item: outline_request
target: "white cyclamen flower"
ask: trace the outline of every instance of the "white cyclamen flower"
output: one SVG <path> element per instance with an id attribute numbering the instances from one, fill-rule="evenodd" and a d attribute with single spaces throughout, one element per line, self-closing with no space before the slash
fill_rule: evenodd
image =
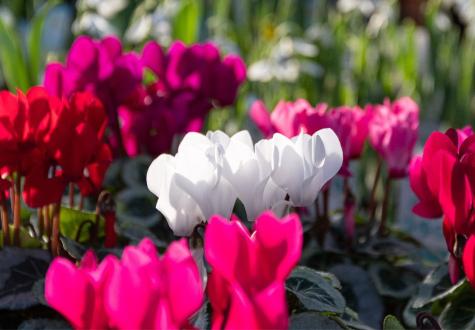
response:
<path id="1" fill-rule="evenodd" d="M 311 205 L 315 200 L 319 192 L 328 181 L 337 174 L 341 167 L 343 160 L 343 154 L 340 142 L 334 131 L 328 128 L 317 131 L 311 136 L 308 134 L 303 133 L 290 139 L 281 134 L 277 133 L 269 140 L 260 141 L 256 146 L 256 150 L 260 150 L 260 156 L 271 170 L 271 176 L 275 183 L 287 193 L 290 201 L 293 206 L 302 207 Z"/>
<path id="2" fill-rule="evenodd" d="M 285 199 L 286 193 L 274 183 L 270 177 L 271 169 L 262 164 L 262 159 L 257 156 L 254 147 L 251 137 L 248 131 L 242 131 L 237 133 L 230 138 L 223 132 L 217 131 L 206 134 L 210 139 L 222 145 L 225 150 L 224 154 L 223 175 L 232 185 L 236 192 L 238 197 L 244 206 L 248 220 L 252 221 L 265 210 L 274 209 L 280 205 Z"/>
<path id="3" fill-rule="evenodd" d="M 206 221 L 214 214 L 230 217 L 236 198 L 236 194 L 232 186 L 222 175 L 224 149 L 219 143 L 215 143 L 202 134 L 192 132 L 187 134 L 179 146 L 177 154 L 174 156 L 163 154 L 153 161 L 147 172 L 147 187 L 158 197 L 157 208 L 165 217 L 174 233 L 179 236 L 189 236 L 198 224 Z"/>

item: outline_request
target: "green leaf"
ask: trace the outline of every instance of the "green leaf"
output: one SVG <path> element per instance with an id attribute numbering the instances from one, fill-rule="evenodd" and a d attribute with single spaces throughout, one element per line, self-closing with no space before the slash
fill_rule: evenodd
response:
<path id="1" fill-rule="evenodd" d="M 70 325 L 65 320 L 55 319 L 38 318 L 36 319 L 31 319 L 23 321 L 19 326 L 18 330 L 59 330 L 72 329 Z"/>
<path id="2" fill-rule="evenodd" d="M 121 172 L 123 180 L 129 187 L 146 187 L 146 175 L 149 167 L 152 161 L 150 157 L 141 155 L 125 161 Z"/>
<path id="3" fill-rule="evenodd" d="M 28 231 L 25 227 L 20 227 L 20 244 L 22 248 L 33 249 L 42 247 L 42 242 L 39 240 L 31 236 Z M 10 242 L 13 242 L 13 225 L 11 224 L 9 225 L 10 229 Z M 1 229 L 0 232 L 0 247 L 3 247 L 3 233 Z"/>
<path id="4" fill-rule="evenodd" d="M 36 282 L 44 277 L 51 258 L 49 252 L 44 250 L 29 249 L 25 249 L 10 247 L 6 247 L 0 251 L 0 310 L 4 309 L 9 310 L 15 310 L 26 309 L 39 303 L 36 296 L 32 290 Z"/>
<path id="5" fill-rule="evenodd" d="M 318 329 L 333 330 L 337 330 L 344 329 L 339 323 L 332 319 L 315 312 L 306 312 L 297 314 L 291 316 L 290 321 L 290 325 L 289 329 L 301 330 L 305 330 L 307 329 L 311 330 Z"/>
<path id="6" fill-rule="evenodd" d="M 21 46 L 20 38 L 17 32 L 11 27 L 7 25 L 0 18 L 0 58 L 1 66 L 5 81 L 11 91 L 16 92 L 17 87 L 25 92 L 30 86 L 24 55 Z"/>
<path id="7" fill-rule="evenodd" d="M 416 289 L 416 285 L 419 280 L 417 276 L 401 267 L 394 267 L 387 264 L 379 263 L 381 264 L 372 264 L 370 267 L 369 272 L 380 294 L 386 296 L 401 299 L 410 297 Z"/>
<path id="8" fill-rule="evenodd" d="M 31 28 L 30 32 L 28 36 L 28 59 L 29 63 L 30 83 L 33 85 L 39 84 L 39 73 L 42 59 L 41 46 L 42 35 L 44 23 L 47 16 L 51 9 L 57 5 L 60 2 L 56 0 L 51 0 L 44 4 L 36 13 L 32 20 L 31 24 Z"/>
<path id="9" fill-rule="evenodd" d="M 404 330 L 404 328 L 395 316 L 391 315 L 387 315 L 384 319 L 383 324 L 383 330 Z"/>
<path id="10" fill-rule="evenodd" d="M 379 328 L 383 319 L 383 303 L 368 273 L 362 268 L 357 266 L 346 264 L 339 264 L 329 269 L 330 272 L 336 275 L 341 282 L 342 286 L 342 292 L 345 298 L 347 306 L 348 306 L 357 312 L 359 319 L 365 324 L 373 328 Z"/>
<path id="11" fill-rule="evenodd" d="M 87 248 L 73 239 L 66 237 L 61 237 L 60 239 L 63 247 L 66 252 L 72 257 L 77 260 L 81 260 L 83 255 L 84 255 L 87 250 Z"/>
<path id="12" fill-rule="evenodd" d="M 180 2 L 180 7 L 172 22 L 172 33 L 173 39 L 180 40 L 187 44 L 190 44 L 198 40 L 200 26 L 201 12 L 202 10 L 200 1 L 188 0 L 184 0 Z"/>
<path id="13" fill-rule="evenodd" d="M 82 223 L 90 221 L 95 224 L 96 220 L 96 214 L 92 212 L 78 210 L 65 207 L 61 207 L 60 216 L 60 230 L 61 234 L 71 239 L 75 240 L 79 229 Z M 84 224 L 79 239 L 80 242 L 84 242 L 89 240 L 90 236 L 90 232 L 91 224 Z M 104 235 L 104 219 L 100 216 L 98 232 L 98 236 L 100 237 Z"/>
<path id="14" fill-rule="evenodd" d="M 470 287 L 463 294 L 447 304 L 439 317 L 439 323 L 443 329 L 475 329 L 475 295 Z"/>
<path id="15" fill-rule="evenodd" d="M 345 300 L 339 291 L 334 288 L 326 279 L 313 269 L 304 266 L 296 267 L 286 282 L 286 287 L 289 292 L 297 297 L 297 298 L 307 310 L 322 312 L 327 312 L 341 314 L 344 312 L 345 304 Z"/>
<path id="16" fill-rule="evenodd" d="M 131 241 L 130 244 L 138 244 L 142 239 L 146 237 L 152 240 L 156 246 L 162 248 L 166 248 L 167 244 L 163 241 L 159 239 L 156 235 L 145 226 L 135 222 L 127 222 L 125 221 L 118 224 L 117 231 L 118 229 L 118 234 L 127 238 Z"/>
<path id="17" fill-rule="evenodd" d="M 116 196 L 117 208 L 117 213 L 119 221 L 124 221 L 133 222 L 148 227 L 156 225 L 160 219 L 160 214 L 156 208 L 156 197 L 145 187 L 135 186 L 135 187 L 123 190 Z"/>
<path id="18" fill-rule="evenodd" d="M 451 283 L 448 271 L 448 265 L 444 263 L 433 270 L 427 275 L 421 284 L 419 284 L 417 291 L 413 298 L 413 302 L 412 307 L 415 309 L 425 307 L 437 301 L 448 298 L 457 294 L 463 287 L 469 285 L 464 278 L 454 285 Z"/>

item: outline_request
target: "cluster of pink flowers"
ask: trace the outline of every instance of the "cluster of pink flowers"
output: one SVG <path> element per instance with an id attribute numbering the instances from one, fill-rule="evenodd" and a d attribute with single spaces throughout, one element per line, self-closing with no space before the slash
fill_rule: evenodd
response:
<path id="1" fill-rule="evenodd" d="M 65 64 L 51 63 L 47 66 L 44 83 L 46 88 L 55 95 L 68 96 L 77 91 L 90 91 L 100 98 L 108 112 L 111 129 L 108 138 L 118 155 L 123 148 L 129 156 L 145 153 L 156 155 L 170 150 L 174 135 L 194 131 L 198 131 L 202 128 L 205 117 L 214 106 L 224 107 L 233 104 L 238 89 L 246 77 L 245 65 L 239 57 L 232 55 L 221 58 L 218 48 L 213 43 L 197 44 L 188 47 L 180 42 L 173 43 L 166 54 L 157 42 L 149 42 L 144 48 L 141 54 L 123 51 L 119 39 L 111 37 L 96 41 L 86 36 L 76 38 L 69 52 Z M 147 85 L 143 85 L 144 69 L 148 69 L 156 75 L 157 80 Z"/>
<path id="2" fill-rule="evenodd" d="M 311 134 L 322 128 L 332 128 L 339 138 L 344 154 L 344 162 L 339 174 L 343 176 L 350 176 L 349 162 L 360 157 L 367 138 L 371 145 L 379 155 L 387 164 L 389 176 L 397 178 L 406 176 L 414 147 L 417 140 L 419 121 L 418 117 L 419 109 L 417 104 L 407 96 L 390 103 L 387 99 L 383 104 L 367 105 L 364 110 L 357 106 L 352 107 L 344 106 L 329 109 L 327 105 L 322 103 L 313 107 L 305 100 L 299 99 L 294 102 L 280 101 L 270 115 L 262 101 L 255 101 L 250 110 L 250 116 L 264 135 L 268 137 L 277 132 L 290 137 L 297 136 L 301 131 Z"/>
<path id="3" fill-rule="evenodd" d="M 45 284 L 45 296 L 48 303 L 66 317 L 76 329 L 136 329 L 143 328 L 178 329 L 191 328 L 190 319 L 199 309 L 203 302 L 205 292 L 198 268 L 184 239 L 172 243 L 162 257 L 158 256 L 156 248 L 150 240 L 145 239 L 136 247 L 132 246 L 126 247 L 120 260 L 113 256 L 108 256 L 99 264 L 92 252 L 87 252 L 78 268 L 65 258 L 55 258 L 48 271 Z M 300 258 L 302 245 L 302 227 L 297 215 L 290 215 L 283 219 L 278 219 L 271 213 L 263 213 L 255 222 L 254 232 L 251 236 L 242 223 L 235 218 L 231 222 L 217 215 L 211 218 L 205 232 L 205 256 L 212 269 L 206 289 L 213 311 L 212 329 L 218 329 L 271 329 L 283 329 L 288 327 L 288 317 L 284 281 Z"/>
<path id="4" fill-rule="evenodd" d="M 469 126 L 462 129 L 449 129 L 445 133 L 435 132 L 430 135 L 424 147 L 423 154 L 415 157 L 411 162 L 410 173 L 410 185 L 420 201 L 413 208 L 413 213 L 426 218 L 437 218 L 443 216 L 443 230 L 448 249 L 451 255 L 450 270 L 452 280 L 456 281 L 459 276 L 459 268 L 461 263 L 469 281 L 475 288 L 475 216 L 474 212 L 475 180 L 475 134 Z"/>

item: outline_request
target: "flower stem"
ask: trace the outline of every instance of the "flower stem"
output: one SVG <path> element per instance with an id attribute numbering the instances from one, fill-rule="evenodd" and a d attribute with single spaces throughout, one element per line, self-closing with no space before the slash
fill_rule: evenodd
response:
<path id="1" fill-rule="evenodd" d="M 49 206 L 43 206 L 42 209 L 44 221 L 44 233 L 46 234 L 46 238 L 49 250 L 50 248 L 51 250 L 51 219 L 49 210 Z"/>
<path id="2" fill-rule="evenodd" d="M 329 199 L 330 185 L 323 191 L 323 214 L 321 214 L 318 205 L 319 197 L 316 202 L 317 214 L 317 218 L 314 224 L 313 229 L 316 238 L 319 246 L 323 246 L 324 244 L 326 234 L 330 226 L 329 215 Z"/>
<path id="3" fill-rule="evenodd" d="M 52 255 L 55 257 L 60 255 L 60 236 L 59 238 L 60 232 L 60 208 L 61 206 L 59 201 L 58 203 L 54 204 L 53 207 L 53 219 L 52 230 L 51 249 Z"/>
<path id="4" fill-rule="evenodd" d="M 380 224 L 378 232 L 380 236 L 382 236 L 386 234 L 386 227 L 389 210 L 389 202 L 390 192 L 391 188 L 392 178 L 388 176 L 387 181 L 386 179 L 385 187 L 383 203 L 382 208 L 382 215 Z"/>
<path id="5" fill-rule="evenodd" d="M 374 220 L 377 206 L 376 199 L 376 192 L 379 181 L 381 175 L 382 163 L 382 159 L 378 159 L 378 163 L 374 179 L 370 197 L 369 210 L 370 217 L 369 218 L 369 222 L 372 226 Z"/>
<path id="6" fill-rule="evenodd" d="M 79 204 L 78 208 L 79 206 L 79 210 L 83 210 L 84 204 L 84 198 L 82 194 L 80 194 Z"/>
<path id="7" fill-rule="evenodd" d="M 38 226 L 39 232 L 39 237 L 41 238 L 43 236 L 44 230 L 44 218 L 42 210 L 42 208 L 38 208 L 37 211 Z"/>
<path id="8" fill-rule="evenodd" d="M 74 200 L 74 185 L 71 181 L 71 183 L 69 183 L 69 206 L 70 208 L 74 208 L 75 205 Z"/>
<path id="9" fill-rule="evenodd" d="M 19 174 L 17 173 L 14 184 L 14 200 L 13 221 L 14 233 L 13 242 L 15 246 L 20 246 L 21 243 L 20 240 L 21 214 L 21 178 Z"/>
<path id="10" fill-rule="evenodd" d="M 10 245 L 10 239 L 9 220 L 7 206 L 5 200 L 3 200 L 0 206 L 1 208 L 0 213 L 1 211 L 1 216 L 3 236 L 3 246 L 6 246 Z"/>

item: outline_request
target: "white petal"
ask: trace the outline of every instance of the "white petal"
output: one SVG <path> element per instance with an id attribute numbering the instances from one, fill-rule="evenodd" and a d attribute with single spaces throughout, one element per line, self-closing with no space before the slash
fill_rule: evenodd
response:
<path id="1" fill-rule="evenodd" d="M 147 172 L 146 179 L 148 189 L 157 196 L 164 192 L 168 191 L 170 182 L 173 175 L 175 171 L 175 160 L 173 156 L 166 154 L 162 154 L 153 161 L 149 167 Z"/>
<path id="2" fill-rule="evenodd" d="M 230 141 L 230 137 L 225 133 L 219 130 L 217 131 L 208 131 L 206 135 L 206 136 L 209 140 L 215 144 L 219 144 L 220 145 L 225 149 L 226 149 Z"/>

